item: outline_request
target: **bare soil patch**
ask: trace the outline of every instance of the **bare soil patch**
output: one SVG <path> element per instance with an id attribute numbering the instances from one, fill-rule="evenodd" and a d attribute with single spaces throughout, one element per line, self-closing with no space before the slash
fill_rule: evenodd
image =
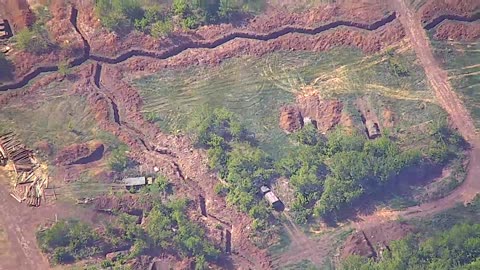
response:
<path id="1" fill-rule="evenodd" d="M 422 6 L 419 11 L 418 10 L 422 24 L 428 24 L 433 20 L 443 15 L 455 15 L 462 16 L 466 17 L 471 16 L 478 12 L 480 8 L 480 2 L 476 0 L 430 0 Z"/>
<path id="2" fill-rule="evenodd" d="M 371 258 L 375 258 L 382 255 L 380 254 L 386 250 L 389 250 L 389 243 L 392 241 L 401 239 L 410 233 L 414 231 L 413 227 L 409 225 L 397 222 L 387 222 L 374 227 L 359 231 L 349 236 L 344 245 L 341 252 L 341 257 L 345 258 L 352 255 L 358 255 Z"/>
<path id="3" fill-rule="evenodd" d="M 465 23 L 452 21 L 447 21 L 438 26 L 435 33 L 434 38 L 438 40 L 445 40 L 466 41 L 474 41 L 480 39 L 480 22 Z"/>

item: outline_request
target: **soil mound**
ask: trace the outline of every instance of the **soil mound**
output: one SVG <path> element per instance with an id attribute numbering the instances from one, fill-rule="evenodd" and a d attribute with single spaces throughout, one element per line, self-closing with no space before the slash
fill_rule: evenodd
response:
<path id="1" fill-rule="evenodd" d="M 389 250 L 389 243 L 392 241 L 402 239 L 408 234 L 414 232 L 414 228 L 411 226 L 404 223 L 394 222 L 389 222 L 360 231 L 353 234 L 348 237 L 341 252 L 341 257 L 345 258 L 352 255 L 357 255 L 372 258 L 380 256 L 384 250 Z"/>
<path id="2" fill-rule="evenodd" d="M 446 40 L 467 41 L 474 41 L 480 38 L 480 22 L 464 23 L 450 21 L 446 21 L 439 26 L 436 31 L 434 38 L 440 40 Z"/>
<path id="3" fill-rule="evenodd" d="M 103 157 L 104 150 L 104 146 L 101 142 L 97 141 L 91 141 L 91 142 L 80 144 L 73 144 L 61 150 L 56 156 L 55 163 L 59 165 L 67 165 L 84 164 L 92 162 L 99 160 Z"/>
<path id="4" fill-rule="evenodd" d="M 443 15 L 454 15 L 467 17 L 477 13 L 480 8 L 480 1 L 476 0 L 430 0 L 420 8 L 422 23 L 427 24 L 439 17 Z"/>
<path id="5" fill-rule="evenodd" d="M 302 96 L 297 96 L 297 101 L 295 105 L 287 105 L 281 108 L 280 113 L 280 127 L 288 133 L 294 132 L 302 128 L 306 119 L 309 119 L 319 131 L 319 132 L 324 133 L 330 130 L 341 122 L 343 106 L 342 102 L 338 100 L 324 100 L 315 94 L 314 95 Z"/>
<path id="6" fill-rule="evenodd" d="M 2 15 L 7 19 L 14 30 L 18 31 L 28 26 L 30 26 L 34 23 L 35 19 L 33 12 L 31 11 L 28 3 L 24 0 L 6 0 L 0 1 L 0 5 L 4 10 L 0 12 L 0 16 Z M 1 13 L 5 11 L 5 14 Z"/>
<path id="7" fill-rule="evenodd" d="M 307 117 L 311 119 L 314 124 L 320 132 L 324 133 L 329 130 L 336 126 L 340 122 L 342 115 L 343 105 L 341 101 L 337 100 L 323 100 L 317 95 L 310 95 L 308 96 L 301 96 L 297 97 L 297 103 L 304 118 Z"/>
<path id="8" fill-rule="evenodd" d="M 304 123 L 303 122 L 303 118 L 300 111 L 298 107 L 290 105 L 281 108 L 280 117 L 280 127 L 285 131 L 289 133 L 294 132 L 302 128 Z"/>

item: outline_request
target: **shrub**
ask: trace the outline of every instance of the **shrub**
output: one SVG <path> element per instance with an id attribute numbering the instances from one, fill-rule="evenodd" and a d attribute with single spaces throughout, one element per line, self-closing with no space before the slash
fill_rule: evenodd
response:
<path id="1" fill-rule="evenodd" d="M 41 249 L 45 252 L 52 254 L 52 259 L 54 263 L 68 263 L 72 262 L 76 259 L 82 259 L 97 254 L 101 251 L 97 245 L 100 237 L 90 226 L 82 222 L 74 220 L 70 220 L 66 221 L 60 221 L 56 223 L 51 227 L 43 231 L 39 231 L 37 234 L 37 240 Z"/>
<path id="2" fill-rule="evenodd" d="M 15 37 L 16 39 L 17 44 L 21 50 L 27 50 L 29 47 L 34 37 L 34 32 L 27 28 L 24 28 L 17 33 Z"/>
<path id="3" fill-rule="evenodd" d="M 20 49 L 25 50 L 29 52 L 36 53 L 43 53 L 48 50 L 50 46 L 50 42 L 48 38 L 48 34 L 43 29 L 41 25 L 36 25 L 31 29 L 25 28 L 18 32 L 15 38 L 18 45 Z"/>
<path id="4" fill-rule="evenodd" d="M 62 76 L 66 76 L 70 74 L 71 73 L 70 66 L 70 65 L 67 60 L 62 60 L 58 65 L 58 71 Z"/>
<path id="5" fill-rule="evenodd" d="M 130 161 L 127 154 L 128 148 L 126 145 L 121 145 L 115 149 L 111 152 L 109 161 L 108 162 L 109 168 L 114 171 L 119 172 L 123 172 L 129 165 Z"/>
<path id="6" fill-rule="evenodd" d="M 168 35 L 172 32 L 173 28 L 173 24 L 169 21 L 158 21 L 154 23 L 151 26 L 150 32 L 153 37 L 156 38 L 164 37 Z"/>
<path id="7" fill-rule="evenodd" d="M 60 247 L 55 249 L 52 256 L 52 260 L 54 264 L 65 264 L 74 262 L 75 258 L 71 255 L 67 248 L 63 247 Z"/>

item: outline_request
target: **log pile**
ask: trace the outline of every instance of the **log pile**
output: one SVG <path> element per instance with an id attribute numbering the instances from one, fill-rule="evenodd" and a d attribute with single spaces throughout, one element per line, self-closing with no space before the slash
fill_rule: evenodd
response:
<path id="1" fill-rule="evenodd" d="M 42 199 L 45 200 L 45 189 L 48 188 L 48 175 L 46 166 L 40 165 L 33 152 L 20 142 L 13 133 L 9 133 L 0 135 L 0 165 L 5 165 L 8 161 L 11 165 L 13 169 L 13 188 L 11 196 L 20 202 L 26 201 L 27 205 L 36 207 L 40 206 Z"/>

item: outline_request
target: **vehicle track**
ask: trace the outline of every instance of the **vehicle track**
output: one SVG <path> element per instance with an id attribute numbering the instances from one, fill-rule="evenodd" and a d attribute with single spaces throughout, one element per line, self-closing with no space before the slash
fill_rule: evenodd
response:
<path id="1" fill-rule="evenodd" d="M 460 132 L 470 143 L 473 147 L 468 176 L 464 184 L 450 195 L 438 201 L 410 208 L 398 214 L 407 217 L 416 217 L 435 213 L 452 206 L 459 201 L 468 201 L 480 189 L 480 185 L 476 179 L 480 177 L 480 153 L 478 147 L 476 132 L 468 112 L 451 88 L 445 73 L 434 60 L 424 29 L 431 29 L 445 20 L 473 21 L 478 19 L 477 15 L 474 19 L 452 16 L 441 16 L 425 26 L 422 26 L 420 20 L 413 15 L 401 0 L 396 0 L 401 20 L 409 36 L 417 54 L 425 69 L 427 77 L 435 91 L 438 100 L 447 111 Z M 340 21 L 321 26 L 313 29 L 288 26 L 272 33 L 263 35 L 258 35 L 250 33 L 234 33 L 211 42 L 203 41 L 192 42 L 188 45 L 180 46 L 161 52 L 152 52 L 140 50 L 133 50 L 126 52 L 115 58 L 108 58 L 94 55 L 90 55 L 90 46 L 78 28 L 76 18 L 79 11 L 72 7 L 71 22 L 75 29 L 81 36 L 84 43 L 84 55 L 70 62 L 74 66 L 80 66 L 88 60 L 94 60 L 98 62 L 114 64 L 122 62 L 132 57 L 142 56 L 160 59 L 165 59 L 179 54 L 188 49 L 199 48 L 213 49 L 225 43 L 237 38 L 251 39 L 264 41 L 274 39 L 290 33 L 300 33 L 312 35 L 340 26 L 354 27 L 366 30 L 374 30 L 396 19 L 398 15 L 394 13 L 371 25 Z M 57 71 L 58 67 L 54 66 L 38 67 L 17 82 L 12 84 L 0 86 L 0 91 L 14 90 L 23 87 L 42 73 L 46 72 Z M 98 77 L 94 79 L 94 84 L 99 88 L 103 86 L 100 85 L 101 67 L 98 72 Z M 191 183 L 181 182 L 183 186 L 192 190 Z M 324 243 L 316 248 L 322 251 L 326 244 Z M 115 117 L 116 124 L 121 125 L 119 117 Z M 137 133 L 138 128 L 127 133 L 133 134 Z M 115 105 L 113 99 L 104 97 L 112 101 L 111 106 Z M 152 159 L 161 157 L 152 154 Z"/>
<path id="2" fill-rule="evenodd" d="M 470 159 L 467 177 L 460 187 L 447 196 L 434 202 L 424 204 L 414 207 L 409 208 L 398 214 L 406 218 L 422 216 L 437 213 L 442 210 L 455 206 L 456 203 L 461 202 L 465 203 L 471 201 L 480 191 L 480 143 L 473 120 L 470 114 L 457 94 L 456 94 L 448 80 L 448 75 L 446 71 L 442 69 L 434 57 L 426 31 L 428 28 L 422 26 L 420 18 L 408 8 L 404 0 L 394 0 L 396 11 L 400 14 L 399 19 L 402 24 L 419 60 L 425 71 L 426 76 L 440 105 L 446 110 L 451 120 L 452 124 L 471 146 Z M 472 18 L 479 18 L 478 14 Z"/>

